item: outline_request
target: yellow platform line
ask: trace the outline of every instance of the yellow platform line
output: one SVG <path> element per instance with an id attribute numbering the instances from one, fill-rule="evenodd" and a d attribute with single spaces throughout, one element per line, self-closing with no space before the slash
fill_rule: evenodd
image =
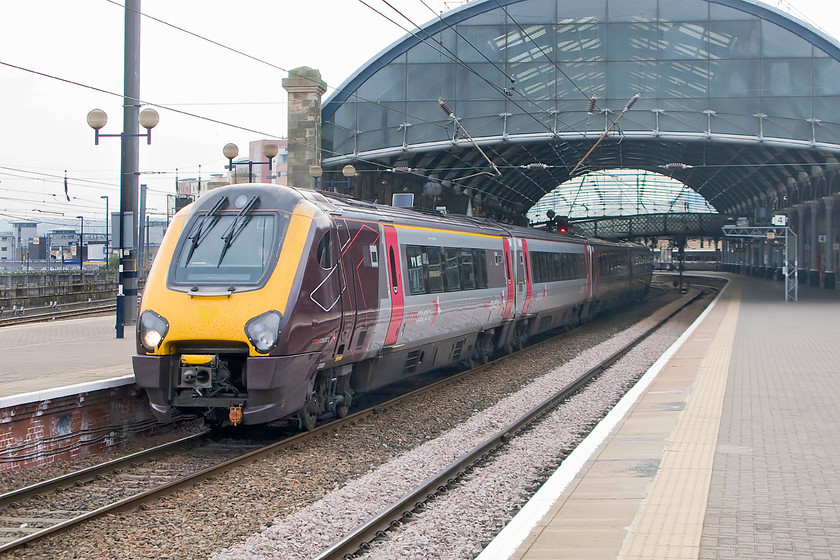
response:
<path id="1" fill-rule="evenodd" d="M 740 294 L 735 294 L 730 301 L 724 317 L 700 366 L 691 394 L 670 438 L 658 471 L 633 523 L 619 556 L 622 560 L 679 559 L 698 559 L 701 538 L 729 368 L 740 306 Z"/>

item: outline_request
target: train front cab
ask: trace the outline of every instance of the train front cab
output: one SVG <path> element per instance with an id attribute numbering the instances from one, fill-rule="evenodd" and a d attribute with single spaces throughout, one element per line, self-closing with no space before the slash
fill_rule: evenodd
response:
<path id="1" fill-rule="evenodd" d="M 205 416 L 214 424 L 230 423 L 261 424 L 298 412 L 311 396 L 315 373 L 327 358 L 333 357 L 341 331 L 342 293 L 341 274 L 335 271 L 338 258 L 331 222 L 292 189 L 241 185 L 216 189 L 177 215 L 170 225 L 147 280 L 138 321 L 136 354 L 133 361 L 137 385 L 146 390 L 153 411 L 159 420 L 168 421 L 174 410 Z"/>

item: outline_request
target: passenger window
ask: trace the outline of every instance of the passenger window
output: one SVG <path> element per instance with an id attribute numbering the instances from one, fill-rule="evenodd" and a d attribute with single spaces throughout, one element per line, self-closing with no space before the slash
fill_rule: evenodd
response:
<path id="1" fill-rule="evenodd" d="M 442 258 L 440 247 L 424 247 L 427 263 L 427 271 L 428 293 L 444 292 L 443 276 L 441 264 Z"/>
<path id="2" fill-rule="evenodd" d="M 475 280 L 476 288 L 487 288 L 488 284 L 487 263 L 485 250 L 481 249 L 473 249 L 473 259 L 475 275 Z"/>
<path id="3" fill-rule="evenodd" d="M 394 251 L 393 247 L 389 247 L 389 259 L 392 288 L 392 290 L 395 295 L 399 293 L 398 284 L 397 271 L 396 264 L 396 260 Z"/>
<path id="4" fill-rule="evenodd" d="M 469 249 L 460 249 L 460 276 L 463 289 L 474 289 L 476 285 L 473 261 L 473 252 Z"/>
<path id="5" fill-rule="evenodd" d="M 406 255 L 408 267 L 409 294 L 421 294 L 425 292 L 423 269 L 423 261 L 421 248 L 417 246 L 406 246 Z"/>
<path id="6" fill-rule="evenodd" d="M 458 258 L 458 250 L 451 248 L 445 248 L 445 283 L 446 291 L 456 291 L 460 290 L 460 278 Z"/>

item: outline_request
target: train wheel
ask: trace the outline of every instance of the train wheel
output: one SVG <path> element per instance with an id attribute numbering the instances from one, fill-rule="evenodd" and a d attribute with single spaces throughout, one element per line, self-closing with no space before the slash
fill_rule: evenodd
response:
<path id="1" fill-rule="evenodd" d="M 527 344 L 528 339 L 526 334 L 524 330 L 520 329 L 515 334 L 515 342 L 514 344 L 517 351 L 523 350 Z"/>
<path id="2" fill-rule="evenodd" d="M 471 369 L 487 363 L 488 361 L 488 356 L 484 352 L 478 351 L 473 354 L 473 355 L 470 361 L 470 367 Z"/>

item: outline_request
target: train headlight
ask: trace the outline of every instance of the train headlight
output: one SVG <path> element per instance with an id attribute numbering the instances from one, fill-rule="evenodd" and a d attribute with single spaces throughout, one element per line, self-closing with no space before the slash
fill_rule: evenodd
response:
<path id="1" fill-rule="evenodd" d="M 140 342 L 147 351 L 152 352 L 158 347 L 168 332 L 169 324 L 162 316 L 150 310 L 145 310 L 140 316 L 139 326 Z"/>
<path id="2" fill-rule="evenodd" d="M 277 343 L 279 337 L 282 320 L 282 316 L 279 312 L 272 310 L 251 319 L 247 322 L 244 329 L 248 339 L 259 353 L 267 353 L 271 351 Z"/>

